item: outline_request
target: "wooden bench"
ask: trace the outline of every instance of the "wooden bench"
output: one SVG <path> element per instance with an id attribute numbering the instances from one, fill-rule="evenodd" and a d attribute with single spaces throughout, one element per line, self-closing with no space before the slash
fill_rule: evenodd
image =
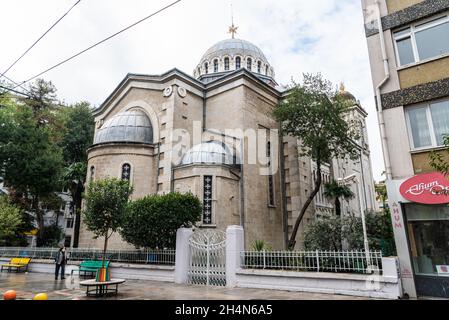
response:
<path id="1" fill-rule="evenodd" d="M 8 264 L 3 264 L 1 267 L 1 271 L 2 273 L 3 269 L 7 269 L 9 273 L 12 270 L 10 269 L 15 269 L 16 272 L 23 271 L 28 271 L 28 266 L 31 261 L 31 258 L 12 258 Z"/>
<path id="2" fill-rule="evenodd" d="M 80 276 L 87 277 L 87 273 L 88 274 L 94 278 L 98 269 L 102 268 L 103 265 L 101 260 L 86 260 L 81 262 L 78 271 Z M 104 263 L 105 268 L 109 268 L 109 261 L 106 260 Z M 72 270 L 71 274 L 73 277 L 73 272 L 78 270 Z"/>
<path id="3" fill-rule="evenodd" d="M 94 279 L 80 282 L 80 285 L 86 287 L 86 296 L 102 297 L 112 295 L 118 295 L 118 285 L 125 283 L 125 279 L 112 279 L 108 281 L 102 282 L 98 282 Z M 93 287 L 95 289 L 90 289 Z"/>

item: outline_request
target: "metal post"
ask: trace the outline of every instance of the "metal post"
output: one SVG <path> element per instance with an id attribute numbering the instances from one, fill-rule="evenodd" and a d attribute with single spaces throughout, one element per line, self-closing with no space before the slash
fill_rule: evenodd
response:
<path id="1" fill-rule="evenodd" d="M 317 266 L 317 272 L 321 271 L 320 270 L 319 256 L 319 252 L 320 251 L 316 250 L 316 254 Z"/>
<path id="2" fill-rule="evenodd" d="M 266 252 L 267 251 L 263 250 L 263 269 L 267 268 L 266 267 Z"/>
<path id="3" fill-rule="evenodd" d="M 207 238 L 207 243 L 206 247 L 207 255 L 207 259 L 206 264 L 207 262 L 206 268 L 207 286 L 209 286 L 209 275 L 210 269 L 209 271 L 210 265 L 210 253 L 209 238 Z"/>

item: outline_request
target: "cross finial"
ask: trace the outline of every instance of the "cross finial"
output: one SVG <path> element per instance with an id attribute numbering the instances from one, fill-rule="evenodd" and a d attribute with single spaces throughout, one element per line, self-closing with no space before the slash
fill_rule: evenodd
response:
<path id="1" fill-rule="evenodd" d="M 340 90 L 339 88 L 340 92 L 344 92 L 345 90 L 345 86 L 344 82 L 341 82 L 340 85 Z"/>
<path id="2" fill-rule="evenodd" d="M 229 28 L 228 34 L 229 32 L 232 36 L 232 39 L 236 38 L 235 37 L 236 32 L 237 34 L 238 26 L 237 28 L 234 24 L 233 15 L 233 8 L 231 3 L 231 16 L 232 24 Z"/>

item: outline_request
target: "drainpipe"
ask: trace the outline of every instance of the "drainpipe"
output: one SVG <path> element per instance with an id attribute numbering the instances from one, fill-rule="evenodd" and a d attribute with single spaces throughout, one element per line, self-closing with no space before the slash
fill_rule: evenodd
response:
<path id="1" fill-rule="evenodd" d="M 156 187 L 155 191 L 156 190 L 155 194 L 159 193 L 158 192 L 158 188 L 159 184 L 158 183 L 159 179 L 159 175 L 160 159 L 160 154 L 161 142 L 158 142 L 157 145 L 158 151 L 157 168 L 156 183 Z"/>
<path id="2" fill-rule="evenodd" d="M 377 6 L 377 20 L 379 32 L 381 49 L 382 53 L 382 61 L 383 59 L 385 78 L 381 82 L 376 88 L 377 109 L 377 114 L 378 118 L 381 137 L 386 173 L 386 179 L 391 181 L 392 177 L 392 171 L 391 166 L 390 157 L 385 129 L 385 125 L 381 95 L 381 89 L 386 82 L 390 79 L 390 75 L 388 58 L 386 50 L 386 46 L 385 42 L 384 33 L 381 16 L 381 7 L 380 0 L 376 0 L 375 2 Z"/>

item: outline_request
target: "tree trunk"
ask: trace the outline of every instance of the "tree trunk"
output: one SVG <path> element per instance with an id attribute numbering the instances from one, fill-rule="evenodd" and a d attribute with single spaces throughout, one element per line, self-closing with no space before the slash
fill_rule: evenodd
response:
<path id="1" fill-rule="evenodd" d="M 103 251 L 102 262 L 102 268 L 106 267 L 105 266 L 105 257 L 107 249 L 108 239 L 109 239 L 108 232 L 106 232 L 105 237 L 104 247 Z"/>
<path id="2" fill-rule="evenodd" d="M 79 244 L 79 238 L 81 221 L 81 211 L 82 197 L 82 193 L 84 190 L 84 185 L 80 182 L 78 182 L 75 193 L 72 196 L 74 204 L 75 223 L 74 227 L 73 238 L 74 236 L 73 243 L 73 248 L 77 248 Z"/>
<path id="3" fill-rule="evenodd" d="M 41 240 L 43 236 L 44 221 L 43 214 L 40 212 L 39 207 L 39 197 L 37 196 L 33 196 L 32 205 L 32 210 L 34 213 L 38 228 L 38 235 Z"/>
<path id="4" fill-rule="evenodd" d="M 321 164 L 318 160 L 317 163 L 317 177 L 315 183 L 315 188 L 310 195 L 307 200 L 304 204 L 297 219 L 288 244 L 289 249 L 294 249 L 294 247 L 296 243 L 296 238 L 298 230 L 303 218 L 306 211 L 319 191 L 321 186 L 322 181 L 321 172 Z"/>
<path id="5" fill-rule="evenodd" d="M 335 202 L 335 206 L 336 214 L 337 216 L 341 216 L 341 205 L 340 201 L 338 197 L 336 197 Z"/>

